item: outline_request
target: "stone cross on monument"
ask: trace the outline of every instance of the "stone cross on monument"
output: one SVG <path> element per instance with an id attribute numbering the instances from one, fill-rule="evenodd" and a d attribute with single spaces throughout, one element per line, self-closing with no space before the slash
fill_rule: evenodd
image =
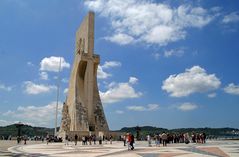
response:
<path id="1" fill-rule="evenodd" d="M 105 117 L 104 112 L 99 93 L 97 82 L 97 69 L 100 62 L 100 56 L 95 54 L 94 53 L 94 13 L 90 11 L 84 19 L 76 33 L 75 57 L 74 62 L 72 68 L 71 75 L 69 83 L 68 95 L 63 107 L 62 117 L 62 121 L 59 133 L 65 132 L 65 134 L 86 134 L 89 132 L 105 132 L 105 133 L 109 131 L 108 125 Z"/>

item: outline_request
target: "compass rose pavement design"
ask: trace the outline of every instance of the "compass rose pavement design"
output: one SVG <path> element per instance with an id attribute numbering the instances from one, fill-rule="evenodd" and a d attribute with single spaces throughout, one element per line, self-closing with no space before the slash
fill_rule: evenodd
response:
<path id="1" fill-rule="evenodd" d="M 146 141 L 136 141 L 135 150 L 129 150 L 125 147 L 121 141 L 116 141 L 112 144 L 94 145 L 81 145 L 81 143 L 75 146 L 73 142 L 67 146 L 62 143 L 49 143 L 48 145 L 45 143 L 39 144 L 23 145 L 19 145 L 8 148 L 8 152 L 0 152 L 0 155 L 8 156 L 29 156 L 64 157 L 72 156 L 89 157 L 124 157 L 128 156 L 133 157 L 180 157 L 201 157 L 199 156 L 208 157 L 228 157 L 239 156 L 239 141 L 210 141 L 205 144 L 196 144 L 192 143 L 188 144 L 170 144 L 166 147 L 157 147 L 153 145 L 152 147 L 148 147 Z"/>

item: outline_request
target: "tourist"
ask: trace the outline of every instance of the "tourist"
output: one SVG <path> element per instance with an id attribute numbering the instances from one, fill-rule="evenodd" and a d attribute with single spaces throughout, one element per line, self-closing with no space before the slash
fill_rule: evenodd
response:
<path id="1" fill-rule="evenodd" d="M 156 143 L 155 141 L 156 147 L 158 147 L 160 146 L 160 135 L 158 134 L 156 134 L 155 139 Z"/>
<path id="2" fill-rule="evenodd" d="M 162 136 L 163 146 L 167 146 L 167 135 L 164 131 L 162 134 Z"/>
<path id="3" fill-rule="evenodd" d="M 67 134 L 65 137 L 65 145 L 67 145 L 68 147 L 69 138 Z"/>
<path id="4" fill-rule="evenodd" d="M 77 143 L 78 137 L 76 133 L 75 135 L 75 139 L 74 137 L 75 141 L 75 145 L 77 145 Z"/>
<path id="5" fill-rule="evenodd" d="M 17 144 L 20 144 L 21 140 L 20 136 L 17 136 Z"/>
<path id="6" fill-rule="evenodd" d="M 102 143 L 102 137 L 100 135 L 99 140 L 99 145 L 103 144 Z"/>
<path id="7" fill-rule="evenodd" d="M 134 141 L 135 143 L 134 139 L 134 135 L 132 133 L 131 136 L 131 140 L 130 142 L 131 150 L 135 149 L 134 148 Z"/>
<path id="8" fill-rule="evenodd" d="M 131 135 L 130 133 L 127 133 L 127 140 L 128 150 L 130 150 L 130 147 Z"/>
<path id="9" fill-rule="evenodd" d="M 113 139 L 112 135 L 110 135 L 109 140 L 110 140 L 110 144 L 112 144 L 112 137 Z"/>
<path id="10" fill-rule="evenodd" d="M 49 140 L 49 135 L 48 133 L 46 137 L 47 145 L 48 145 L 50 138 Z"/>
<path id="11" fill-rule="evenodd" d="M 206 143 L 206 135 L 203 131 L 202 136 L 202 143 Z"/>
<path id="12" fill-rule="evenodd" d="M 85 145 L 85 136 L 82 136 L 82 145 Z"/>
<path id="13" fill-rule="evenodd" d="M 42 144 L 44 141 L 44 137 L 42 135 L 41 138 Z"/>
<path id="14" fill-rule="evenodd" d="M 147 135 L 148 146 L 151 147 L 152 146 L 151 143 L 151 136 L 149 135 Z"/>
<path id="15" fill-rule="evenodd" d="M 26 134 L 23 138 L 24 138 L 24 145 L 26 145 L 27 138 Z"/>
<path id="16" fill-rule="evenodd" d="M 92 143 L 92 136 L 89 136 L 88 141 L 89 139 L 89 145 L 93 144 Z"/>
<path id="17" fill-rule="evenodd" d="M 124 146 L 126 146 L 127 136 L 125 135 L 123 135 L 123 138 Z"/>
<path id="18" fill-rule="evenodd" d="M 190 140 L 189 142 L 189 135 L 190 134 L 186 133 L 184 135 L 184 140 L 185 144 L 189 144 Z"/>
<path id="19" fill-rule="evenodd" d="M 93 135 L 94 146 L 96 143 L 96 135 Z"/>
<path id="20" fill-rule="evenodd" d="M 195 143 L 196 143 L 196 137 L 195 133 L 192 133 L 192 142 Z"/>

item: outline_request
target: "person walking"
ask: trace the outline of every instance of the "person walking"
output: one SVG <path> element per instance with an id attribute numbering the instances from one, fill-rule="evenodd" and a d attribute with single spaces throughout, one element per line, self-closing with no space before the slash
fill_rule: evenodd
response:
<path id="1" fill-rule="evenodd" d="M 47 145 L 48 145 L 50 138 L 48 133 L 46 137 Z"/>
<path id="2" fill-rule="evenodd" d="M 134 135 L 132 133 L 131 136 L 131 140 L 130 142 L 131 150 L 135 149 L 134 148 L 134 141 L 135 143 L 134 139 Z"/>
<path id="3" fill-rule="evenodd" d="M 152 146 L 151 143 L 151 136 L 149 135 L 147 135 L 148 146 L 151 147 Z"/>
<path id="4" fill-rule="evenodd" d="M 127 136 L 126 135 L 122 135 L 123 137 L 124 146 L 126 146 L 126 142 Z"/>
<path id="5" fill-rule="evenodd" d="M 112 139 L 113 139 L 112 135 L 110 135 L 109 140 L 110 140 L 110 144 L 112 144 Z"/>
<path id="6" fill-rule="evenodd" d="M 74 142 L 75 140 L 75 145 L 77 145 L 77 143 L 78 137 L 76 133 L 74 139 L 75 139 Z"/>
<path id="7" fill-rule="evenodd" d="M 69 138 L 67 134 L 65 137 L 65 145 L 69 146 L 68 145 L 68 142 Z"/>
<path id="8" fill-rule="evenodd" d="M 162 134 L 162 136 L 163 146 L 167 146 L 167 135 L 164 131 Z"/>

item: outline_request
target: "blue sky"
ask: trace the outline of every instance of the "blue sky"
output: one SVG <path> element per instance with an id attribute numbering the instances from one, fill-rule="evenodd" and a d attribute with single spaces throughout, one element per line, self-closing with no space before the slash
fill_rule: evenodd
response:
<path id="1" fill-rule="evenodd" d="M 101 61 L 98 71 L 98 80 L 100 93 L 109 127 L 113 130 L 126 126 L 147 125 L 168 128 L 195 127 L 232 127 L 239 128 L 238 112 L 239 108 L 239 75 L 238 71 L 239 47 L 239 2 L 235 1 L 205 0 L 190 1 L 186 0 L 178 2 L 171 1 L 143 0 L 96 0 L 81 1 L 77 0 L 43 0 L 39 1 L 23 0 L 0 0 L 0 7 L 0 125 L 7 125 L 19 121 L 37 126 L 54 127 L 54 109 L 56 102 L 56 87 L 58 75 L 57 70 L 60 57 L 62 57 L 62 67 L 60 75 L 60 104 L 65 100 L 67 94 L 68 82 L 74 57 L 75 33 L 85 15 L 90 10 L 95 11 L 95 53 L 101 55 Z M 62 105 L 60 105 L 60 114 Z"/>

